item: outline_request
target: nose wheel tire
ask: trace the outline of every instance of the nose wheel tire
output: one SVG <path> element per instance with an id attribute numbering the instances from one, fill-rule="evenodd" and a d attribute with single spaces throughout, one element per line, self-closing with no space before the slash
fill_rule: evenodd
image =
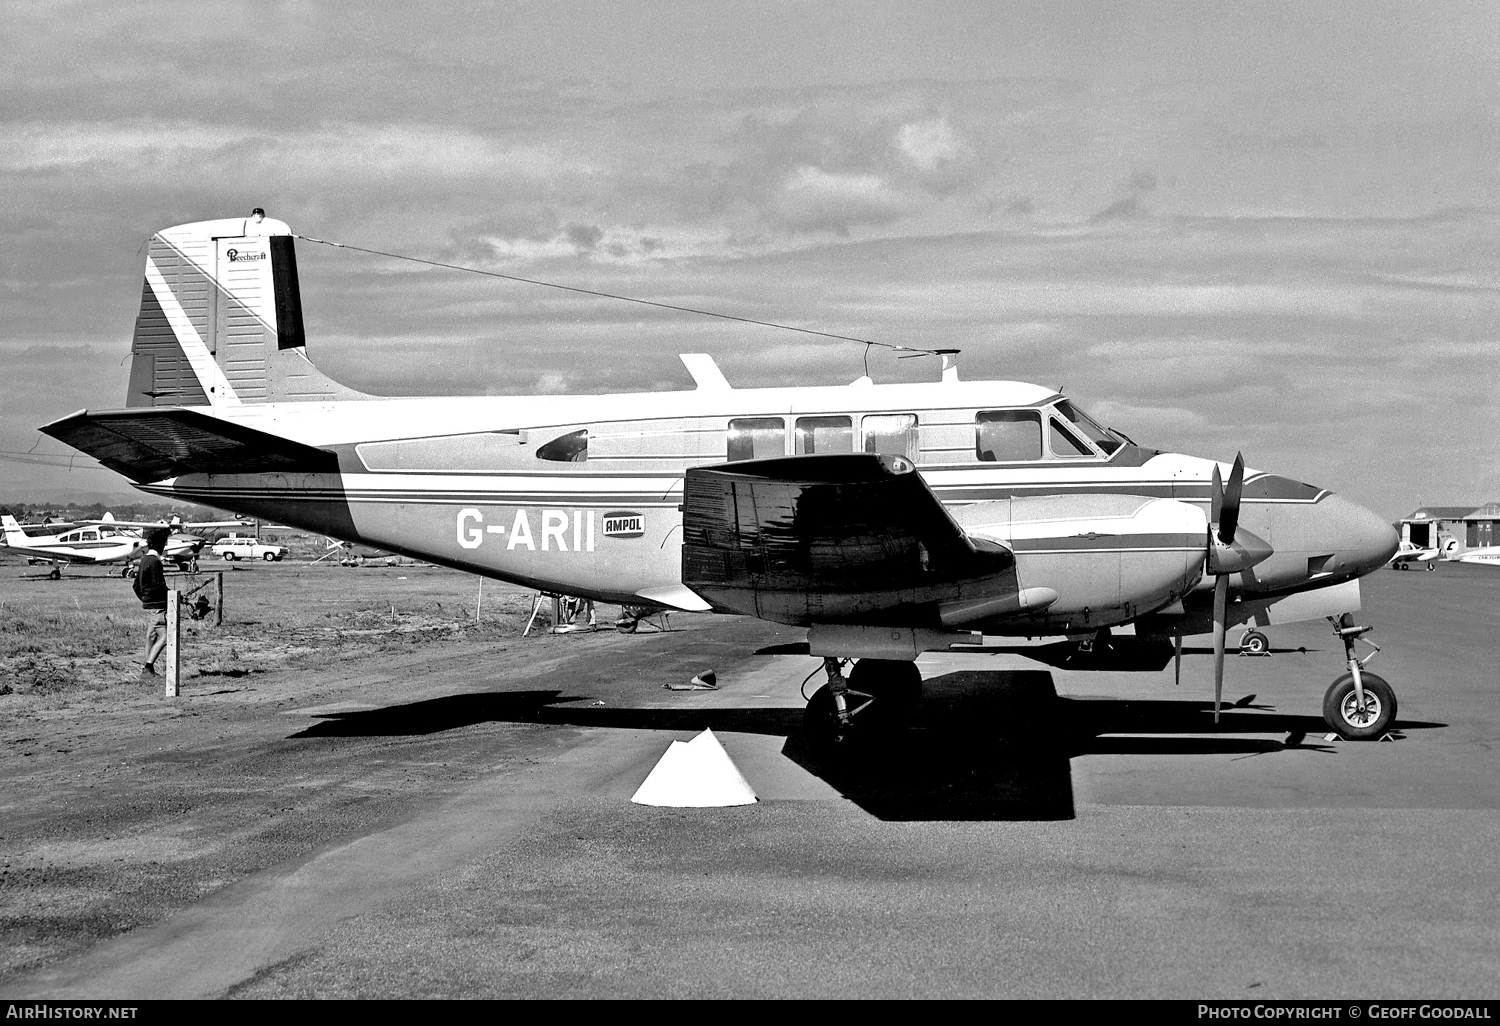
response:
<path id="1" fill-rule="evenodd" d="M 1247 632 L 1240 640 L 1240 650 L 1243 654 L 1255 656 L 1265 655 L 1269 653 L 1269 641 L 1266 635 L 1254 630 Z"/>
<path id="2" fill-rule="evenodd" d="M 1396 716 L 1397 702 L 1393 690 L 1384 679 L 1371 673 L 1361 672 L 1365 702 L 1362 708 L 1358 703 L 1352 674 L 1346 673 L 1335 680 L 1325 695 L 1323 706 L 1324 719 L 1334 731 L 1346 739 L 1354 740 L 1379 738 L 1388 731 Z"/>

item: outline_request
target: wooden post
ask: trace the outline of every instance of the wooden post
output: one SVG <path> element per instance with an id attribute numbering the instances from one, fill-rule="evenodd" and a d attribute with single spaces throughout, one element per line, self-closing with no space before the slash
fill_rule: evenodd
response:
<path id="1" fill-rule="evenodd" d="M 216 599 L 215 603 L 216 617 L 216 626 L 221 626 L 223 622 L 224 582 L 224 572 L 220 571 L 216 573 Z"/>
<path id="2" fill-rule="evenodd" d="M 179 691 L 180 632 L 180 593 L 174 589 L 167 592 L 167 618 L 165 694 L 168 698 L 177 698 Z"/>

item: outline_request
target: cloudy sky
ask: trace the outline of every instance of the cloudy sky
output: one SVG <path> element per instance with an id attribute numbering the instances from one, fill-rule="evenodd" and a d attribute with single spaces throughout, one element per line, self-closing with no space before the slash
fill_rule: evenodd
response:
<path id="1" fill-rule="evenodd" d="M 0 2 L 0 239 L 0 451 L 67 452 L 35 427 L 78 409 L 121 406 L 147 236 L 163 226 L 263 208 L 306 236 L 901 345 L 960 348 L 963 376 L 1028 380 L 1057 387 L 1143 444 L 1232 459 L 1336 489 L 1394 519 L 1420 505 L 1500 500 L 1500 5 L 1486 2 L 808 2 L 218 3 L 10 2 Z M 737 385 L 849 381 L 863 372 L 863 346 L 695 317 L 298 243 L 310 352 L 323 368 L 354 387 L 386 394 L 583 392 L 690 387 L 676 352 L 709 351 Z M 43 500 L 66 489 L 129 492 L 114 474 L 0 460 L 0 501 Z M 873 352 L 876 380 L 935 378 L 935 365 Z"/>

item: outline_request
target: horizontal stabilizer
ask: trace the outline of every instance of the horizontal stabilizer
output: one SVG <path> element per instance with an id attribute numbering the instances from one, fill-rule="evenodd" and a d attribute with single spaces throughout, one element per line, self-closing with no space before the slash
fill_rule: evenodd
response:
<path id="1" fill-rule="evenodd" d="M 85 410 L 44 426 L 39 430 L 93 457 L 103 465 L 141 484 L 191 473 L 241 474 L 274 471 L 336 471 L 336 457 L 330 452 L 184 408 L 160 407 L 91 414 Z"/>

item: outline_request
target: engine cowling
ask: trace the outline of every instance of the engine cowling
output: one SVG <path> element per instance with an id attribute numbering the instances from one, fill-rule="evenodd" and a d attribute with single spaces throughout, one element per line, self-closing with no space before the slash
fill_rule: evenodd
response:
<path id="1" fill-rule="evenodd" d="M 1133 495 L 1097 494 L 1093 495 L 1018 497 L 951 509 L 954 519 L 971 537 L 999 542 L 1014 552 L 1017 590 L 1044 589 L 1057 595 L 1045 608 L 1027 611 L 1019 621 L 1014 615 L 981 618 L 964 626 L 1004 633 L 1055 631 L 1061 633 L 1081 632 L 1119 624 L 1182 599 L 1204 572 L 1207 519 L 1200 507 L 1170 499 Z"/>

